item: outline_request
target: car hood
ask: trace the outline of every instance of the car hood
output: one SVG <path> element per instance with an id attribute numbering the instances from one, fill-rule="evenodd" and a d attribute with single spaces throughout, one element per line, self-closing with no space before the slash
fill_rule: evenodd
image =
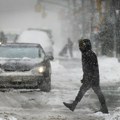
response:
<path id="1" fill-rule="evenodd" d="M 5 71 L 29 71 L 35 67 L 36 67 L 42 63 L 44 61 L 41 59 L 0 59 L 0 65 L 1 69 L 3 69 Z"/>

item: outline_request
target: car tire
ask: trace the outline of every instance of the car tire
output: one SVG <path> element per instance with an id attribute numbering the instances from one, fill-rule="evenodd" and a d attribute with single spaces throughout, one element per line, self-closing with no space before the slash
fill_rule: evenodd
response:
<path id="1" fill-rule="evenodd" d="M 51 77 L 49 77 L 44 80 L 43 81 L 39 86 L 38 84 L 38 87 L 41 91 L 46 92 L 50 92 L 51 88 Z"/>

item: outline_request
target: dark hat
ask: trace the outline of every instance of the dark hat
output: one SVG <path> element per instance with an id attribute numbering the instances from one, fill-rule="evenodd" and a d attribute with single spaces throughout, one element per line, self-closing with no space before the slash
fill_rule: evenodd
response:
<path id="1" fill-rule="evenodd" d="M 88 39 L 82 39 L 78 40 L 80 50 L 83 52 L 87 51 L 92 49 L 90 40 Z"/>

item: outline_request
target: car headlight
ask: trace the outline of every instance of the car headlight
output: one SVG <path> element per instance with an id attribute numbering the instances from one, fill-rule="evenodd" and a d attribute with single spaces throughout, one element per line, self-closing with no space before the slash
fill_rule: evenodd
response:
<path id="1" fill-rule="evenodd" d="M 39 66 L 41 67 L 37 67 L 31 70 L 33 71 L 30 71 L 34 74 L 41 74 L 45 72 L 46 70 L 46 66 Z"/>
<path id="2" fill-rule="evenodd" d="M 41 73 L 45 72 L 46 68 L 45 66 L 42 66 L 38 68 L 38 72 Z"/>

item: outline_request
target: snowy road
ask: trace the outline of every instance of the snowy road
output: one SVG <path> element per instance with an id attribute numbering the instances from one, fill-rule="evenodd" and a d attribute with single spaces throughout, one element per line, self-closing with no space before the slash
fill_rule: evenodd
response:
<path id="1" fill-rule="evenodd" d="M 120 69 L 120 64 L 115 60 L 117 59 L 103 58 L 99 58 L 100 64 L 101 84 L 102 90 L 105 96 L 110 114 L 106 115 L 105 115 L 101 113 L 94 113 L 95 109 L 99 109 L 99 104 L 98 100 L 96 96 L 92 90 L 89 90 L 85 95 L 81 102 L 78 105 L 75 111 L 73 112 L 69 111 L 68 109 L 64 107 L 62 103 L 63 101 L 68 102 L 69 102 L 74 99 L 79 89 L 80 85 L 81 85 L 80 80 L 82 77 L 81 61 L 79 59 L 69 60 L 55 60 L 52 64 L 52 72 L 53 70 L 52 79 L 52 88 L 51 92 L 48 93 L 42 92 L 38 90 L 7 90 L 6 92 L 2 91 L 0 93 L 0 120 L 120 120 L 120 81 L 120 77 L 119 73 Z"/>

